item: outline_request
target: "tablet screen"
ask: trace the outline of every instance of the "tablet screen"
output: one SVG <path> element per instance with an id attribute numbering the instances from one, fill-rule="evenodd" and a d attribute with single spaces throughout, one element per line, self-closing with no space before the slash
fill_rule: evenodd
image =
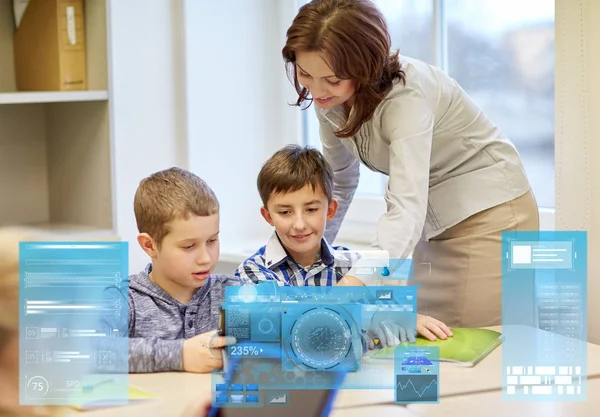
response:
<path id="1" fill-rule="evenodd" d="M 211 416 L 231 417 L 242 416 L 281 416 L 292 417 L 297 416 L 310 417 L 314 416 L 319 417 L 328 415 L 336 388 L 340 386 L 345 374 L 338 372 L 326 372 L 322 371 L 310 372 L 299 370 L 294 371 L 283 367 L 281 358 L 244 358 L 231 361 L 231 371 L 225 378 L 214 385 L 213 402 L 217 409 L 212 410 Z"/>
<path id="2" fill-rule="evenodd" d="M 230 407 L 218 409 L 216 416 L 225 417 L 279 417 L 283 416 L 288 417 L 324 417 L 328 415 L 333 401 L 334 390 L 296 390 L 287 392 L 279 391 L 266 391 L 262 392 L 265 402 L 262 407 L 249 408 L 247 407 L 240 407 L 236 408 Z"/>

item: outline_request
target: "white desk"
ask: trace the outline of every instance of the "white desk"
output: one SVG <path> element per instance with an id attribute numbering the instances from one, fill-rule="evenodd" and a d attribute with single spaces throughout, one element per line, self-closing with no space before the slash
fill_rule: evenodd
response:
<path id="1" fill-rule="evenodd" d="M 451 417 L 499 417 L 516 416 L 539 417 L 591 417 L 599 415 L 600 405 L 600 379 L 588 379 L 588 398 L 586 402 L 506 402 L 502 400 L 502 390 L 441 399 L 440 404 L 420 405 L 408 405 L 407 409 L 422 417 L 432 417 L 436 416 Z M 377 406 L 354 409 L 360 410 L 367 415 L 372 415 L 372 410 L 378 410 Z"/>
<path id="2" fill-rule="evenodd" d="M 420 417 L 419 415 L 406 408 L 406 407 L 394 405 L 379 405 L 375 406 L 361 407 L 345 409 L 335 409 L 331 412 L 330 417 Z"/>
<path id="3" fill-rule="evenodd" d="M 409 406 L 405 407 L 393 405 L 394 399 L 394 390 L 343 390 L 337 394 L 335 409 L 343 409 L 348 413 L 352 406 L 364 413 L 371 409 L 405 412 L 409 410 L 416 414 L 426 412 L 426 416 L 432 416 L 448 404 L 449 408 L 456 400 L 460 403 L 466 398 L 494 398 L 495 394 L 499 402 L 502 385 L 502 346 L 500 346 L 473 368 L 463 368 L 443 363 L 440 368 L 440 405 Z M 146 417 L 162 416 L 177 417 L 189 403 L 209 398 L 211 387 L 211 376 L 204 374 L 172 373 L 162 373 L 158 374 L 131 374 L 130 384 L 163 397 L 160 401 L 110 409 L 85 412 L 85 414 L 92 416 L 120 417 L 140 415 Z M 600 346 L 588 344 L 588 377 L 600 377 Z M 377 366 L 382 367 L 383 372 L 393 376 L 393 361 L 380 360 Z M 594 390 L 600 388 L 600 378 L 598 383 L 590 384 L 590 400 L 593 396 Z M 486 391 L 496 391 L 488 394 L 467 395 Z M 565 408 L 570 411 L 576 405 Z M 515 415 L 508 412 L 502 415 Z M 376 408 L 370 407 L 380 404 Z M 530 417 L 533 415 L 522 413 Z"/>
<path id="4" fill-rule="evenodd" d="M 440 398 L 459 395 L 498 390 L 502 390 L 502 344 L 475 366 L 471 368 L 465 368 L 443 362 L 440 366 L 439 382 L 440 386 Z M 339 394 L 336 407 L 347 407 L 372 404 L 390 404 L 394 402 L 394 390 L 342 390 Z M 587 373 L 588 377 L 600 377 L 600 346 L 587 343 Z M 382 377 L 393 382 L 393 361 L 389 360 L 386 371 L 382 371 Z M 501 331 L 501 327 L 490 327 L 494 330 Z M 532 328 L 532 332 L 541 332 L 543 331 Z"/>
<path id="5" fill-rule="evenodd" d="M 76 414 L 81 416 L 126 417 L 132 416 L 155 417 L 179 417 L 189 404 L 207 400 L 211 394 L 211 376 L 206 374 L 178 373 L 157 373 L 153 374 L 130 374 L 130 384 L 162 397 L 158 400 L 133 405 L 86 411 Z"/>

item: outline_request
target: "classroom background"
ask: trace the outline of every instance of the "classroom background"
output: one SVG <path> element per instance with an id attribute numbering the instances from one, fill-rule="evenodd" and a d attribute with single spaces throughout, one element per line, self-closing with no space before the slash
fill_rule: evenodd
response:
<path id="1" fill-rule="evenodd" d="M 150 173 L 172 166 L 188 168 L 206 180 L 214 189 L 221 203 L 221 260 L 218 272 L 230 272 L 269 236 L 270 230 L 259 214 L 260 202 L 254 181 L 261 164 L 276 150 L 289 142 L 319 146 L 313 109 L 302 111 L 290 105 L 297 96 L 287 77 L 281 57 L 286 31 L 302 0 L 203 1 L 189 0 L 88 0 L 84 2 L 87 69 L 87 90 L 79 91 L 24 92 L 17 89 L 14 60 L 12 0 L 0 0 L 0 194 L 0 224 L 28 224 L 83 238 L 116 235 L 130 244 L 130 271 L 139 271 L 148 260 L 135 241 L 137 231 L 131 204 L 139 181 Z M 596 138 L 600 132 L 600 85 L 596 74 L 600 74 L 600 28 L 591 24 L 600 18 L 600 3 L 592 0 L 569 1 L 423 0 L 376 0 L 388 19 L 394 45 L 404 53 L 443 67 L 454 76 L 515 143 L 523 158 L 540 206 L 542 230 L 588 230 L 589 274 L 589 340 L 600 344 L 600 307 L 593 301 L 600 296 L 600 285 L 594 278 L 600 270 L 593 257 L 600 245 L 600 188 L 596 183 L 600 169 L 593 159 L 600 151 Z M 356 248 L 367 248 L 374 234 L 376 221 L 385 208 L 381 195 L 385 183 L 383 177 L 363 170 L 360 188 L 336 243 Z"/>

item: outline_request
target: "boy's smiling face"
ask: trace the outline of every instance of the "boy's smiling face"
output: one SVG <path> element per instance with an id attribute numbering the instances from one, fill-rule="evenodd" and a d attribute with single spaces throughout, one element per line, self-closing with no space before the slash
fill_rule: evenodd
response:
<path id="1" fill-rule="evenodd" d="M 272 193 L 267 203 L 267 207 L 261 207 L 261 214 L 269 224 L 275 228 L 280 240 L 285 248 L 295 261 L 304 266 L 311 266 L 315 261 L 317 256 L 320 252 L 322 239 L 327 221 L 331 220 L 335 216 L 337 209 L 337 200 L 329 201 L 321 186 L 314 188 L 309 184 L 299 190 L 282 193 Z"/>

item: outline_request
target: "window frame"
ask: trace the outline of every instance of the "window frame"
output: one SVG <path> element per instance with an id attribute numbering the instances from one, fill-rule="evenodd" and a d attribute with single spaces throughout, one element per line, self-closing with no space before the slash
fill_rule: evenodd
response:
<path id="1" fill-rule="evenodd" d="M 351 244 L 366 247 L 372 243 L 376 235 L 376 231 L 379 220 L 386 210 L 386 205 L 383 196 L 357 195 L 353 200 L 348 210 L 336 239 L 337 244 Z M 435 60 L 433 64 L 446 72 L 448 68 L 447 49 L 447 26 L 445 18 L 445 12 L 446 0 L 431 0 L 433 4 L 433 15 L 432 24 L 435 35 L 434 52 Z M 555 207 L 538 207 L 540 219 L 540 230 L 555 230 Z M 308 136 L 308 116 L 307 110 L 302 113 L 301 122 L 302 130 L 297 142 L 305 145 L 309 143 Z M 294 0 L 294 4 L 297 12 L 301 0 Z"/>

